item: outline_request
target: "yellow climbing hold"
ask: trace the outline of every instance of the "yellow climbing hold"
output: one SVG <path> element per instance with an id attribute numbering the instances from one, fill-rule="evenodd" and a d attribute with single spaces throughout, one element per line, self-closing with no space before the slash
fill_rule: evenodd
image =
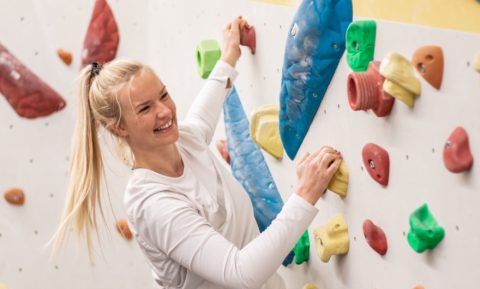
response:
<path id="1" fill-rule="evenodd" d="M 310 283 L 306 283 L 302 289 L 318 289 L 314 284 Z"/>
<path id="2" fill-rule="evenodd" d="M 344 218 L 341 214 L 337 214 L 329 220 L 326 225 L 317 227 L 314 231 L 314 236 L 316 247 L 317 253 L 320 258 L 323 262 L 329 262 L 331 255 L 337 255 L 344 254 L 348 253 L 349 247 L 349 243 L 348 226 Z"/>
<path id="3" fill-rule="evenodd" d="M 383 60 L 380 66 L 380 73 L 386 78 L 383 86 L 384 90 L 394 97 L 408 105 L 409 107 L 413 107 L 414 103 L 414 97 L 420 95 L 421 91 L 421 82 L 415 77 L 413 65 L 405 57 L 398 53 L 392 52 L 387 55 Z"/>
<path id="4" fill-rule="evenodd" d="M 268 105 L 259 108 L 255 110 L 252 114 L 250 130 L 253 141 L 261 148 L 271 155 L 277 159 L 283 159 L 283 146 L 280 137 L 278 120 L 279 116 L 279 105 Z"/>
<path id="5" fill-rule="evenodd" d="M 328 189 L 337 194 L 342 198 L 346 196 L 347 194 L 348 188 L 349 172 L 344 160 L 343 160 L 340 165 L 340 166 L 328 185 Z"/>
<path id="6" fill-rule="evenodd" d="M 7 286 L 1 283 L 0 284 L 0 289 L 8 289 Z"/>
<path id="7" fill-rule="evenodd" d="M 476 70 L 476 71 L 480 72 L 480 52 L 478 52 L 475 57 L 474 63 L 474 67 Z"/>

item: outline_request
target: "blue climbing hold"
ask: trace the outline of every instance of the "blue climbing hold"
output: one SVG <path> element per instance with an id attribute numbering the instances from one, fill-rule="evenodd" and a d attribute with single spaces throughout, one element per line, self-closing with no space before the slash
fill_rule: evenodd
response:
<path id="1" fill-rule="evenodd" d="M 248 194 L 253 206 L 255 219 L 261 232 L 265 230 L 272 222 L 283 207 L 283 201 L 278 191 L 262 153 L 253 141 L 250 134 L 249 123 L 235 87 L 234 87 L 224 103 L 224 117 L 231 168 L 234 176 L 242 185 Z M 294 255 L 292 250 L 283 263 L 285 267 L 292 262 Z"/>
<path id="2" fill-rule="evenodd" d="M 282 72 L 282 82 L 280 96 L 280 110 L 279 121 L 281 138 L 286 152 L 290 159 L 294 159 L 315 115 L 327 89 L 345 49 L 345 33 L 352 20 L 352 0 L 304 0 L 300 6 L 291 25 L 287 39 Z"/>

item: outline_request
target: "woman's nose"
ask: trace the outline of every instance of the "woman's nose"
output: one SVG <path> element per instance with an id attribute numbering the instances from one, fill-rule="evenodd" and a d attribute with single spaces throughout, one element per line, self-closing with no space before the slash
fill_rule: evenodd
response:
<path id="1" fill-rule="evenodd" d="M 156 108 L 156 116 L 159 118 L 163 118 L 171 114 L 171 111 L 169 107 L 163 103 L 162 102 L 158 102 Z"/>

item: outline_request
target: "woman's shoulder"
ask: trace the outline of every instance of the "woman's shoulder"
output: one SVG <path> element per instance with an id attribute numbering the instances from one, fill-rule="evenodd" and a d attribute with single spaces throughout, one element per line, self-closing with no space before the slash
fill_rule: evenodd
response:
<path id="1" fill-rule="evenodd" d="M 187 121 L 179 122 L 179 129 L 180 137 L 178 142 L 180 146 L 185 147 L 190 150 L 204 151 L 208 146 L 206 142 L 198 128 L 192 123 Z"/>

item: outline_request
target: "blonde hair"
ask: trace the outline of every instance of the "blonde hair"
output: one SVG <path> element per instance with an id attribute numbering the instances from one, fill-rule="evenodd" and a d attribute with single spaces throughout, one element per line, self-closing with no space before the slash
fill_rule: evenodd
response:
<path id="1" fill-rule="evenodd" d="M 123 139 L 115 135 L 114 128 L 121 122 L 122 112 L 119 100 L 119 94 L 122 89 L 130 85 L 136 74 L 144 69 L 149 69 L 145 65 L 139 62 L 127 60 L 115 60 L 96 70 L 93 65 L 89 65 L 82 70 L 80 75 L 76 124 L 73 136 L 71 167 L 66 204 L 61 218 L 61 222 L 51 241 L 55 252 L 64 244 L 69 230 L 72 226 L 79 237 L 84 234 L 89 254 L 92 259 L 92 230 L 98 237 L 97 214 L 97 207 L 104 221 L 105 221 L 100 194 L 102 178 L 104 174 L 104 168 L 98 136 L 100 127 L 104 127 L 112 135 L 121 149 L 122 160 L 127 161 L 127 155 L 131 156 L 131 152 Z"/>

